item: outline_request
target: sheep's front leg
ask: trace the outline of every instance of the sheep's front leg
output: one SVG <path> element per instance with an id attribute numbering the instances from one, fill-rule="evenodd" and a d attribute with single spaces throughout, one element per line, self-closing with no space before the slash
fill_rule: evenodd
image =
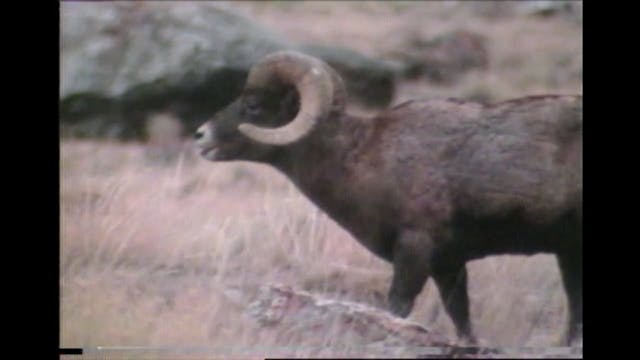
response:
<path id="1" fill-rule="evenodd" d="M 389 300 L 391 312 L 400 317 L 407 317 L 410 313 L 413 307 L 415 298 L 420 293 L 430 274 L 430 259 L 433 246 L 431 239 L 428 235 L 422 232 L 414 231 L 404 231 L 398 238 L 394 247 L 393 258 L 393 264 L 394 272 L 392 282 L 389 293 Z"/>

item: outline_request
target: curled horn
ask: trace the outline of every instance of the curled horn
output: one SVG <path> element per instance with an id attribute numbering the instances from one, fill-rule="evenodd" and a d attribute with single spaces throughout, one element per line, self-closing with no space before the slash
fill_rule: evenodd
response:
<path id="1" fill-rule="evenodd" d="M 323 62 L 312 57 L 293 51 L 282 51 L 270 55 L 251 69 L 246 84 L 246 88 L 268 86 L 275 79 L 295 86 L 300 95 L 300 110 L 294 119 L 288 123 L 278 128 L 264 128 L 248 123 L 242 123 L 237 127 L 240 132 L 251 139 L 262 143 L 274 145 L 285 145 L 293 143 L 304 137 L 312 131 L 318 120 L 326 117 L 336 104 L 336 100 L 341 104 L 342 99 L 334 99 L 337 95 L 344 96 L 344 87 L 341 81 L 334 71 Z"/>

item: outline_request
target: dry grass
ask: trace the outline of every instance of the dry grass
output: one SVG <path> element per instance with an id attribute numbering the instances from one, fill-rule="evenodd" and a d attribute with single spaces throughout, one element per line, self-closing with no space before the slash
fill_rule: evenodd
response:
<path id="1" fill-rule="evenodd" d="M 260 284 L 279 283 L 383 307 L 392 267 L 373 256 L 299 194 L 284 177 L 266 166 L 244 163 L 210 164 L 185 151 L 176 159 L 162 163 L 153 160 L 143 145 L 63 140 L 61 146 L 61 347 L 130 346 L 205 346 L 216 349 L 208 354 L 220 358 L 339 355 L 334 350 L 341 340 L 338 333 L 322 333 L 313 342 L 327 344 L 323 349 L 311 349 L 278 333 L 257 327 L 243 312 Z M 495 20 L 472 15 L 468 9 L 451 2 L 273 3 L 234 2 L 227 4 L 294 40 L 345 45 L 373 55 L 383 55 L 399 38 L 417 32 L 428 37 L 460 27 L 486 35 L 490 42 L 491 70 L 467 75 L 457 86 L 434 86 L 421 81 L 401 84 L 394 103 L 413 97 L 486 95 L 494 99 L 544 92 L 571 93 L 581 90 L 582 44 L 581 26 L 559 18 L 537 19 L 517 16 Z M 565 327 L 566 303 L 554 257 L 546 255 L 527 257 L 493 257 L 469 263 L 472 320 L 479 337 L 496 346 L 549 346 L 559 338 Z M 443 310 L 435 286 L 429 280 L 410 318 L 453 337 L 453 326 Z M 165 355 L 139 351 L 134 358 L 202 358 L 188 353 Z M 130 358 L 132 353 L 115 353 L 112 358 Z M 289 347 L 289 350 L 276 350 L 272 347 Z"/>
<path id="2" fill-rule="evenodd" d="M 267 167 L 242 163 L 212 164 L 185 156 L 168 167 L 148 162 L 144 146 L 89 142 L 63 141 L 61 157 L 62 326 L 61 343 L 64 347 L 119 346 L 208 346 L 246 351 L 265 346 L 305 346 L 290 343 L 258 328 L 244 314 L 246 305 L 261 283 L 283 283 L 332 296 L 383 306 L 392 268 L 373 256 L 305 199 L 279 174 Z M 479 336 L 496 345 L 549 345 L 563 330 L 566 304 L 554 258 L 540 255 L 532 257 L 498 257 L 469 263 L 472 314 Z M 418 300 L 411 318 L 453 337 L 453 326 L 443 311 L 435 288 L 430 281 Z M 322 334 L 330 344 L 336 334 Z"/>

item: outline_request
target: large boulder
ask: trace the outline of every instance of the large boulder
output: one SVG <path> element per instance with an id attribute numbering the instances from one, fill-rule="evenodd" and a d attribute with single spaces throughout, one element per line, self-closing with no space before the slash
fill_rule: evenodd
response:
<path id="1" fill-rule="evenodd" d="M 582 1 L 568 0 L 537 0 L 535 1 L 477 1 L 463 2 L 458 4 L 459 6 L 466 7 L 474 14 L 486 18 L 497 20 L 515 16 L 527 16 L 540 17 L 561 16 L 569 20 L 581 25 L 582 21 L 583 8 Z"/>
<path id="2" fill-rule="evenodd" d="M 250 67 L 269 53 L 280 50 L 294 49 L 324 58 L 344 76 L 352 99 L 366 106 L 385 107 L 390 103 L 393 93 L 393 72 L 384 62 L 368 58 L 351 50 L 293 44 L 218 3 L 200 2 L 167 3 L 161 2 L 105 2 L 93 3 L 63 2 L 61 6 L 61 67 L 60 116 L 63 133 L 88 136 L 111 136 L 121 138 L 143 138 L 146 118 L 155 113 L 174 113 L 184 124 L 185 133 L 191 132 L 202 122 L 235 98 L 241 90 Z"/>
<path id="3" fill-rule="evenodd" d="M 348 94 L 352 95 L 353 100 L 364 106 L 374 108 L 380 108 L 385 107 L 392 101 L 394 93 L 394 73 L 397 73 L 390 63 L 383 62 L 363 56 L 355 51 L 347 48 L 317 45 L 304 45 L 299 50 L 315 57 L 322 59 L 340 73 L 346 84 Z"/>
<path id="4" fill-rule="evenodd" d="M 489 65 L 489 54 L 487 46 L 488 39 L 483 35 L 464 30 L 457 30 L 441 34 L 433 38 L 426 39 L 416 34 L 403 38 L 395 48 L 390 50 L 387 56 L 402 65 L 400 73 L 403 77 L 411 79 L 426 77 L 431 83 L 450 84 L 455 83 L 465 73 L 476 70 L 486 70 Z"/>

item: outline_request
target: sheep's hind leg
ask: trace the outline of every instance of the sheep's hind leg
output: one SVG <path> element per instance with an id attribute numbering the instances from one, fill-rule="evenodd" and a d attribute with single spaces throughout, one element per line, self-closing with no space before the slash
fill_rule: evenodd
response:
<path id="1" fill-rule="evenodd" d="M 563 253 L 557 254 L 558 263 L 560 268 L 563 282 L 568 297 L 569 313 L 569 320 L 568 329 L 566 333 L 566 344 L 573 345 L 579 343 L 582 337 L 582 255 L 580 250 L 573 253 Z"/>
<path id="2" fill-rule="evenodd" d="M 434 268 L 433 276 L 435 283 L 439 290 L 442 301 L 447 312 L 455 325 L 458 337 L 465 342 L 472 344 L 476 344 L 477 342 L 473 334 L 470 320 L 469 303 L 467 288 L 467 271 L 464 262 L 455 266 L 438 266 Z"/>
<path id="3" fill-rule="evenodd" d="M 394 247 L 393 258 L 393 264 L 394 272 L 392 282 L 389 293 L 389 300 L 391 312 L 400 317 L 407 317 L 410 313 L 413 307 L 415 299 L 422 289 L 430 274 L 430 266 L 429 261 L 431 256 L 432 246 L 432 242 L 428 235 L 415 231 L 407 231 L 400 234 Z"/>

